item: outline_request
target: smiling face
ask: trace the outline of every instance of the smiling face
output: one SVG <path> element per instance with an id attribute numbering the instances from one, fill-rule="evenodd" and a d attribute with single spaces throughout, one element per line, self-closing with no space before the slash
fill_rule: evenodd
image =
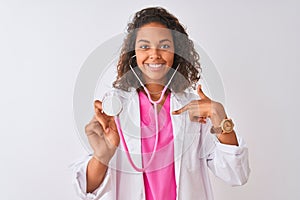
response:
<path id="1" fill-rule="evenodd" d="M 135 50 L 138 67 L 142 71 L 144 80 L 146 81 L 146 84 L 152 83 L 156 83 L 164 85 L 166 81 L 166 75 L 172 66 L 174 59 L 174 44 L 172 35 L 171 31 L 161 24 L 156 22 L 152 22 L 143 26 L 138 30 L 135 45 Z"/>

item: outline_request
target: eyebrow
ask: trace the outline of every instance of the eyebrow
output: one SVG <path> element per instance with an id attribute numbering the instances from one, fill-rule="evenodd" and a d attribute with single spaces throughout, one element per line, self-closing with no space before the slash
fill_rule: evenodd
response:
<path id="1" fill-rule="evenodd" d="M 143 42 L 148 43 L 150 43 L 150 41 L 142 39 L 140 39 L 137 43 Z M 162 43 L 167 41 L 171 43 L 171 40 L 167 39 L 162 39 L 164 40 L 160 40 L 159 43 Z"/>

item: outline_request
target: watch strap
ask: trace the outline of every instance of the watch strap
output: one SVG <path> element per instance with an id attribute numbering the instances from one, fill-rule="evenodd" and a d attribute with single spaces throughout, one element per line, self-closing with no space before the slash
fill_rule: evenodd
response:
<path id="1" fill-rule="evenodd" d="M 230 133 L 233 129 L 234 124 L 233 123 L 231 119 L 226 118 L 224 119 L 223 119 L 219 127 L 216 127 L 212 126 L 210 130 L 211 133 L 216 134 Z M 226 131 L 224 127 L 224 123 L 226 122 L 230 122 L 231 124 L 231 130 L 227 131 L 229 130 Z"/>
<path id="2" fill-rule="evenodd" d="M 223 131 L 221 127 L 216 127 L 212 126 L 210 130 L 210 132 L 214 134 L 219 134 L 223 132 L 221 131 Z"/>

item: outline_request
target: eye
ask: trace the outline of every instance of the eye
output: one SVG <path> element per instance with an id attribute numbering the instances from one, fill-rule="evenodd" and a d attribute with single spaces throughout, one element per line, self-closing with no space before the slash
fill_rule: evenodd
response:
<path id="1" fill-rule="evenodd" d="M 149 45 L 141 45 L 140 48 L 143 49 L 149 49 L 150 48 Z"/>
<path id="2" fill-rule="evenodd" d="M 166 44 L 163 44 L 163 46 L 162 44 L 160 48 L 162 49 L 166 49 L 170 48 L 170 45 Z"/>

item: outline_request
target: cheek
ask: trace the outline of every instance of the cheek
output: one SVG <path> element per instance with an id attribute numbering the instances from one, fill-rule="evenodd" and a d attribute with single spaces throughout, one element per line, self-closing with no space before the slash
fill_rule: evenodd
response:
<path id="1" fill-rule="evenodd" d="M 135 56 L 137 64 L 140 65 L 141 64 L 143 59 L 142 60 L 142 55 L 139 53 L 137 52 L 135 53 L 136 57 Z"/>
<path id="2" fill-rule="evenodd" d="M 137 61 L 136 59 L 137 63 L 137 65 L 140 66 L 142 66 L 144 59 L 140 58 L 142 57 L 137 57 Z"/>
<path id="3" fill-rule="evenodd" d="M 170 66 L 170 68 L 173 64 L 174 60 L 174 54 L 167 54 L 169 55 L 165 55 L 167 56 L 165 57 L 167 61 L 167 62 Z"/>
<path id="4" fill-rule="evenodd" d="M 137 51 L 136 52 L 136 60 L 138 65 L 141 65 L 145 59 L 146 57 L 144 54 Z"/>

